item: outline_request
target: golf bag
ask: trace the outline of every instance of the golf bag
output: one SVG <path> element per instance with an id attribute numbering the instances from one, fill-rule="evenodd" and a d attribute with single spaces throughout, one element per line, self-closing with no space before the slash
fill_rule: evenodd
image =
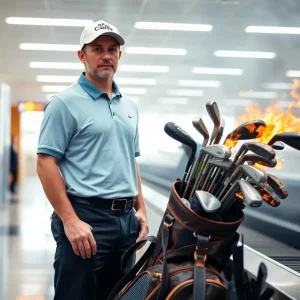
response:
<path id="1" fill-rule="evenodd" d="M 107 300 L 165 300 L 177 300 L 181 299 L 190 300 L 225 300 L 227 293 L 226 288 L 220 273 L 227 263 L 231 254 L 232 245 L 237 244 L 239 236 L 236 231 L 243 220 L 244 215 L 242 209 L 234 204 L 225 219 L 221 222 L 212 220 L 199 215 L 184 204 L 178 193 L 180 185 L 180 180 L 173 184 L 169 201 L 156 238 L 150 236 L 131 247 L 124 255 L 122 259 L 121 268 L 126 265 L 127 260 L 138 247 L 147 240 L 151 242 L 146 252 L 136 264 L 121 280 L 113 290 Z"/>

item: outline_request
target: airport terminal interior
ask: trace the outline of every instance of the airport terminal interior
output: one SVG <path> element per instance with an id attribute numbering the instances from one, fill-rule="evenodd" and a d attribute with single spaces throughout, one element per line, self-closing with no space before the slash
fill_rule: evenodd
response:
<path id="1" fill-rule="evenodd" d="M 157 234 L 174 182 L 190 176 L 202 147 L 215 144 L 214 131 L 224 128 L 218 143 L 229 149 L 232 158 L 236 157 L 245 142 L 267 143 L 274 153 L 277 163 L 271 166 L 270 157 L 258 175 L 267 173 L 275 176 L 280 197 L 273 192 L 266 198 L 261 194 L 259 207 L 251 207 L 245 201 L 244 220 L 238 229 L 245 242 L 245 269 L 255 277 L 260 262 L 264 262 L 268 269 L 267 285 L 276 291 L 272 299 L 300 299 L 300 152 L 300 24 L 300 0 L 294 0 L 92 0 L 0 0 L 0 37 L 1 41 L 0 70 L 0 300 L 51 300 L 54 296 L 54 255 L 56 246 L 50 228 L 53 209 L 46 196 L 36 171 L 38 141 L 46 103 L 55 95 L 77 82 L 84 68 L 77 55 L 81 32 L 87 24 L 100 20 L 115 25 L 126 42 L 114 77 L 122 95 L 128 95 L 139 109 L 139 139 L 141 156 L 136 158 L 141 174 L 143 191 L 149 222 L 149 236 Z M 168 122 L 172 122 L 186 133 L 195 143 L 195 159 L 187 170 L 192 147 L 166 133 L 165 126 Z M 209 174 L 207 184 L 201 182 L 203 190 L 214 191 L 213 178 L 220 168 L 214 167 Z M 216 102 L 219 113 L 219 124 L 214 123 L 206 104 Z M 209 134 L 208 142 L 195 124 L 201 119 Z M 263 120 L 263 131 L 252 134 L 258 127 L 251 120 Z M 12 154 L 17 158 L 15 185 L 11 162 Z M 244 173 L 238 179 L 250 180 L 251 175 Z M 248 121 L 242 132 L 234 129 Z M 138 258 L 144 252 L 143 248 L 136 253 Z M 280 133 L 290 133 L 280 140 Z M 246 163 L 257 166 L 254 161 Z M 252 152 L 250 145 L 246 151 Z"/>

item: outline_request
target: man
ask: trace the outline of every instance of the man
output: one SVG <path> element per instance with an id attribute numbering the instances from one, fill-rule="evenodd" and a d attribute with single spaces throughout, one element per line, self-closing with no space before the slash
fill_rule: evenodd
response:
<path id="1" fill-rule="evenodd" d="M 78 56 L 85 67 L 85 71 L 80 77 L 77 83 L 53 97 L 45 107 L 38 148 L 37 171 L 47 197 L 54 208 L 51 224 L 52 233 L 57 244 L 54 263 L 55 275 L 54 281 L 55 289 L 55 300 L 97 300 L 106 299 L 110 291 L 123 274 L 120 269 L 120 260 L 123 253 L 134 243 L 148 234 L 148 224 L 141 186 L 139 170 L 135 160 L 139 153 L 138 111 L 136 105 L 126 96 L 121 93 L 113 79 L 122 53 L 119 47 L 125 43 L 116 27 L 103 21 L 99 21 L 85 27 L 81 35 Z"/>
<path id="2" fill-rule="evenodd" d="M 17 144 L 17 140 L 16 136 L 12 136 L 11 138 L 10 153 L 10 170 L 11 178 L 10 187 L 10 191 L 13 195 L 16 191 L 16 187 L 18 175 L 18 160 L 19 162 L 18 155 Z"/>

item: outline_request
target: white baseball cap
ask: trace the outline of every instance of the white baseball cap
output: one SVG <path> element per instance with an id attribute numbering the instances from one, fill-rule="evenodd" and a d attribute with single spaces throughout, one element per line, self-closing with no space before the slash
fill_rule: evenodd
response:
<path id="1" fill-rule="evenodd" d="M 114 26 L 102 20 L 99 21 L 95 22 L 87 25 L 84 29 L 81 35 L 80 40 L 80 49 L 82 49 L 83 48 L 85 44 L 89 44 L 97 38 L 102 35 L 107 35 L 112 37 L 116 39 L 120 46 L 125 44 L 124 40 L 119 33 L 118 29 Z"/>

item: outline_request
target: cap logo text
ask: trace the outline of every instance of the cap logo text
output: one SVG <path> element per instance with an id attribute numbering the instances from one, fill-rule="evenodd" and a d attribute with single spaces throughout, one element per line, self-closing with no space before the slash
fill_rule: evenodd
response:
<path id="1" fill-rule="evenodd" d="M 108 30 L 113 31 L 113 29 L 108 25 L 104 23 L 100 23 L 102 24 L 97 24 L 99 25 L 94 28 L 95 31 L 104 30 Z"/>

